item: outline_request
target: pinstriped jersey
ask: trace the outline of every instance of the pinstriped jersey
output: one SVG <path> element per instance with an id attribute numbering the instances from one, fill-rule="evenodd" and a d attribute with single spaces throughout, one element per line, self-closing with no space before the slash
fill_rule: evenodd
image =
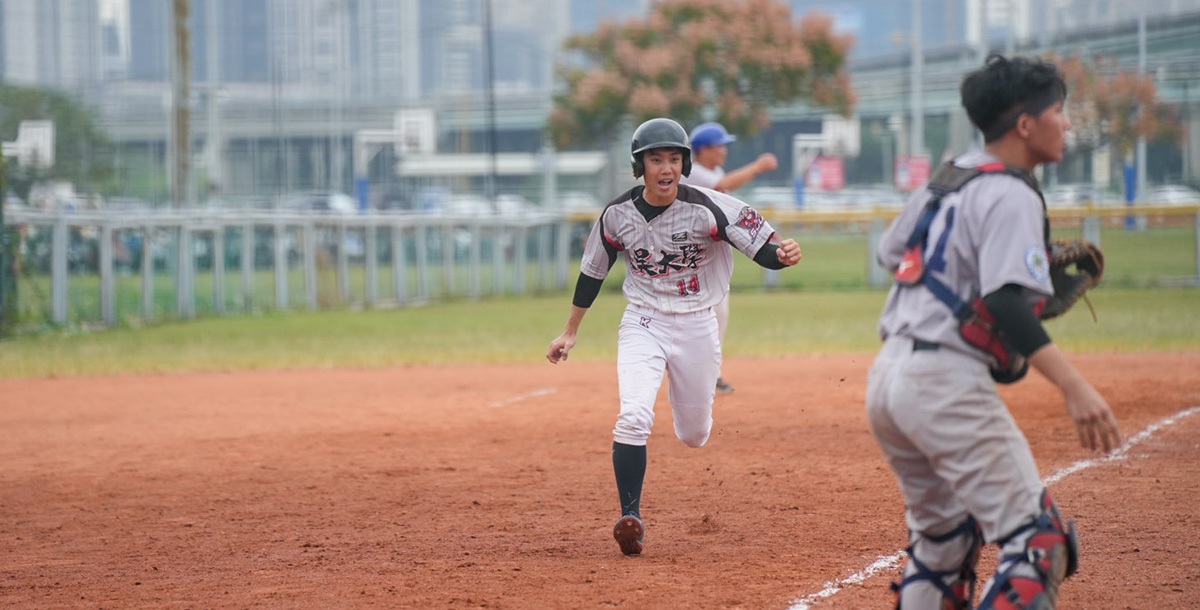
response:
<path id="1" fill-rule="evenodd" d="M 686 184 L 714 189 L 725 176 L 724 168 L 719 166 L 713 169 L 710 169 L 698 163 L 694 163 L 688 176 L 680 178 L 680 183 Z"/>
<path id="2" fill-rule="evenodd" d="M 620 252 L 624 254 L 628 272 L 622 288 L 625 298 L 633 305 L 672 314 L 695 312 L 718 305 L 728 291 L 733 269 L 732 246 L 752 258 L 772 237 L 774 230 L 754 208 L 732 196 L 705 188 L 679 185 L 676 200 L 657 216 L 648 221 L 636 207 L 645 187 L 636 187 L 608 204 L 593 227 L 586 244 L 581 266 L 581 273 L 596 279 L 605 279 Z"/>

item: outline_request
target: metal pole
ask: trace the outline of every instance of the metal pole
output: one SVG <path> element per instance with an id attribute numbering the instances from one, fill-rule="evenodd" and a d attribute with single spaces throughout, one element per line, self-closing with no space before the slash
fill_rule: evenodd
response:
<path id="1" fill-rule="evenodd" d="M 207 0 L 206 22 L 206 56 L 208 89 L 207 104 L 207 141 L 206 145 L 208 180 L 208 191 L 212 192 L 224 182 L 224 173 L 221 166 L 223 158 L 221 147 L 222 136 L 220 132 L 218 100 L 219 77 L 219 31 L 217 24 L 219 17 L 218 0 Z"/>
<path id="2" fill-rule="evenodd" d="M 9 275 L 13 266 L 8 256 L 9 248 L 9 233 L 6 228 L 3 214 L 5 202 L 0 198 L 0 336 L 6 334 L 8 327 L 16 321 L 10 319 L 8 303 L 10 296 L 7 289 L 9 281 Z M 0 172 L 4 172 L 5 166 L 4 159 L 0 155 Z M 3 177 L 0 175 L 0 196 L 5 190 L 3 186 Z M 15 299 L 15 295 L 10 298 Z"/>
<path id="3" fill-rule="evenodd" d="M 68 310 L 68 294 L 69 286 L 67 253 L 69 234 L 67 222 L 62 212 L 58 212 L 52 231 L 51 264 L 51 295 L 52 317 L 54 322 L 61 325 L 66 323 Z"/>
<path id="4" fill-rule="evenodd" d="M 335 78 L 334 111 L 335 117 L 334 136 L 331 140 L 331 171 L 330 182 L 331 190 L 341 193 L 345 191 L 343 182 L 345 161 L 344 156 L 343 120 L 344 90 L 347 84 L 346 76 L 350 69 L 347 59 L 346 45 L 349 6 L 344 2 L 337 7 L 336 26 L 336 61 L 338 67 Z M 359 201 L 360 212 L 365 212 L 368 202 Z"/>
<path id="5" fill-rule="evenodd" d="M 488 115 L 490 171 L 486 187 L 486 195 L 495 212 L 499 213 L 496 197 L 497 185 L 497 138 L 495 108 L 494 66 L 494 55 L 492 17 L 492 0 L 483 0 L 485 21 L 485 39 L 487 58 L 486 65 L 486 82 L 488 106 Z"/>
<path id="6" fill-rule="evenodd" d="M 141 317 L 147 320 L 152 319 L 155 313 L 154 302 L 154 254 L 153 241 L 155 237 L 155 228 L 149 224 L 142 228 L 141 259 Z"/>
<path id="7" fill-rule="evenodd" d="M 1187 128 L 1192 123 L 1192 114 L 1190 109 L 1189 90 L 1188 83 L 1186 80 L 1182 82 L 1182 100 L 1180 115 L 1180 123 L 1185 126 L 1185 136 L 1182 143 L 1182 151 L 1183 167 L 1182 178 L 1185 183 L 1190 183 L 1192 176 L 1192 166 L 1196 152 L 1193 148 L 1193 144 L 1196 140 Z"/>
<path id="8" fill-rule="evenodd" d="M 1015 20 L 1014 15 L 1016 10 L 1016 6 L 1014 0 L 1006 0 L 1005 29 L 1005 53 L 1007 57 L 1012 57 L 1015 53 L 1015 33 L 1014 35 Z"/>
<path id="9" fill-rule="evenodd" d="M 171 198 L 173 207 L 177 210 L 186 204 L 189 192 L 190 140 L 189 126 L 190 68 L 190 36 L 188 26 L 190 7 L 190 0 L 173 0 L 172 27 L 173 56 L 171 75 L 172 88 L 171 105 L 172 109 L 171 126 L 172 141 L 170 150 L 171 168 Z"/>
<path id="10" fill-rule="evenodd" d="M 250 222 L 242 226 L 240 266 L 241 270 L 242 305 L 244 311 L 248 312 L 253 309 L 254 301 L 254 264 L 256 232 L 254 223 Z"/>
<path id="11" fill-rule="evenodd" d="M 1146 185 L 1146 141 L 1144 136 L 1139 136 L 1137 143 L 1136 156 L 1136 189 L 1135 200 L 1140 201 L 1145 201 Z M 1147 72 L 1146 47 L 1146 25 L 1145 4 L 1141 2 L 1139 6 L 1138 25 L 1138 73 L 1144 76 Z M 1146 112 L 1150 109 L 1142 108 L 1140 112 Z"/>
<path id="12" fill-rule="evenodd" d="M 225 301 L 226 297 L 225 284 L 225 226 L 222 222 L 213 231 L 213 296 L 215 313 L 222 315 L 225 311 Z"/>
<path id="13" fill-rule="evenodd" d="M 978 45 L 978 63 L 982 64 L 987 57 L 990 50 L 990 46 L 988 32 L 988 0 L 979 0 L 978 4 L 980 13 L 978 17 L 978 22 L 980 30 Z"/>
<path id="14" fill-rule="evenodd" d="M 114 233 L 111 224 L 106 221 L 100 225 L 99 259 L 100 291 L 100 311 L 103 322 L 110 327 L 114 326 L 116 322 L 115 301 L 115 282 L 113 264 L 113 237 Z"/>
<path id="15" fill-rule="evenodd" d="M 911 122 L 912 122 L 910 151 L 910 155 L 921 155 L 924 151 L 924 117 L 922 93 L 923 69 L 922 21 L 921 8 L 922 0 L 912 0 L 912 29 L 910 37 L 910 47 L 912 55 L 912 68 L 910 76 Z"/>
<path id="16" fill-rule="evenodd" d="M 376 222 L 372 221 L 363 226 L 365 247 L 366 283 L 365 289 L 366 293 L 365 299 L 368 306 L 378 306 L 378 228 Z"/>
<path id="17" fill-rule="evenodd" d="M 403 238 L 403 225 L 396 224 L 391 226 L 392 248 L 392 262 L 393 294 L 397 303 L 404 303 L 407 298 L 407 264 L 405 252 L 405 244 Z"/>

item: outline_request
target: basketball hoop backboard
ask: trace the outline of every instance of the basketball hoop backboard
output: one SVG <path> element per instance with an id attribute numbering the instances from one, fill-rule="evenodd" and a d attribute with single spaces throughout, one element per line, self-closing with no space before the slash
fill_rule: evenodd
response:
<path id="1" fill-rule="evenodd" d="M 395 116 L 394 128 L 397 135 L 395 146 L 395 154 L 402 157 L 409 155 L 430 155 L 436 153 L 437 141 L 436 119 L 433 109 L 407 109 L 398 111 Z"/>
<path id="2" fill-rule="evenodd" d="M 825 145 L 825 138 L 823 133 L 798 133 L 793 135 L 793 176 L 804 176 L 811 161 L 821 154 Z"/>
<path id="3" fill-rule="evenodd" d="M 822 133 L 824 141 L 824 154 L 848 157 L 855 157 L 859 155 L 861 148 L 861 122 L 857 115 L 849 118 L 834 114 L 824 115 L 822 122 Z"/>
<path id="4" fill-rule="evenodd" d="M 17 141 L 3 143 L 3 154 L 7 157 L 16 157 L 17 163 L 24 167 L 38 167 L 49 168 L 54 165 L 54 146 L 55 130 L 53 121 L 23 121 L 19 124 Z"/>

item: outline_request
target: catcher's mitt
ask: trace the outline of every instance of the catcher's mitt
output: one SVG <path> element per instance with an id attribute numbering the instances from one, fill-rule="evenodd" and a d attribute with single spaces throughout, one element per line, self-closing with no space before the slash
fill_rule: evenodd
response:
<path id="1" fill-rule="evenodd" d="M 1104 264 L 1104 256 L 1100 248 L 1087 240 L 1060 238 L 1052 241 L 1050 256 L 1050 276 L 1055 294 L 1048 299 L 1041 313 L 1041 319 L 1050 319 L 1065 313 L 1081 298 L 1086 299 L 1086 291 L 1098 285 L 1103 274 Z"/>

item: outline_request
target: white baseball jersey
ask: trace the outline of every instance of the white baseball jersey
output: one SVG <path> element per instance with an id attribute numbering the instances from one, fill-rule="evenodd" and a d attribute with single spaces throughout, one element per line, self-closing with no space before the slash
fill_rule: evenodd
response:
<path id="1" fill-rule="evenodd" d="M 1010 283 L 1020 285 L 1031 304 L 1053 293 L 1046 250 L 1045 219 L 1043 203 L 1035 191 L 1018 178 L 1004 174 L 986 174 L 971 181 L 958 191 L 946 196 L 930 228 L 924 254 L 927 273 L 932 273 L 965 302 L 969 303 Z M 948 308 L 924 285 L 905 287 L 893 285 L 879 323 L 881 338 L 901 336 L 933 342 L 989 361 L 989 356 L 964 342 L 959 332 L 959 322 Z M 893 273 L 901 263 L 906 244 L 931 193 L 924 187 L 915 193 L 905 209 L 884 234 L 877 251 L 879 262 Z M 997 158 L 981 151 L 956 158 L 955 165 L 966 168 L 997 162 Z"/>
<path id="2" fill-rule="evenodd" d="M 718 167 L 711 169 L 697 163 L 693 163 L 690 174 L 680 179 L 682 183 L 711 189 L 715 189 L 717 185 L 724 178 L 725 174 L 723 167 Z"/>
<path id="3" fill-rule="evenodd" d="M 736 198 L 710 189 L 679 185 L 676 201 L 648 222 L 635 204 L 645 187 L 636 187 L 608 204 L 594 225 L 586 244 L 581 266 L 581 273 L 596 279 L 605 279 L 619 252 L 624 252 L 628 268 L 622 291 L 630 304 L 639 308 L 674 314 L 689 313 L 711 308 L 719 303 L 728 291 L 733 268 L 731 244 L 750 258 L 772 237 L 774 230 L 754 208 Z"/>

